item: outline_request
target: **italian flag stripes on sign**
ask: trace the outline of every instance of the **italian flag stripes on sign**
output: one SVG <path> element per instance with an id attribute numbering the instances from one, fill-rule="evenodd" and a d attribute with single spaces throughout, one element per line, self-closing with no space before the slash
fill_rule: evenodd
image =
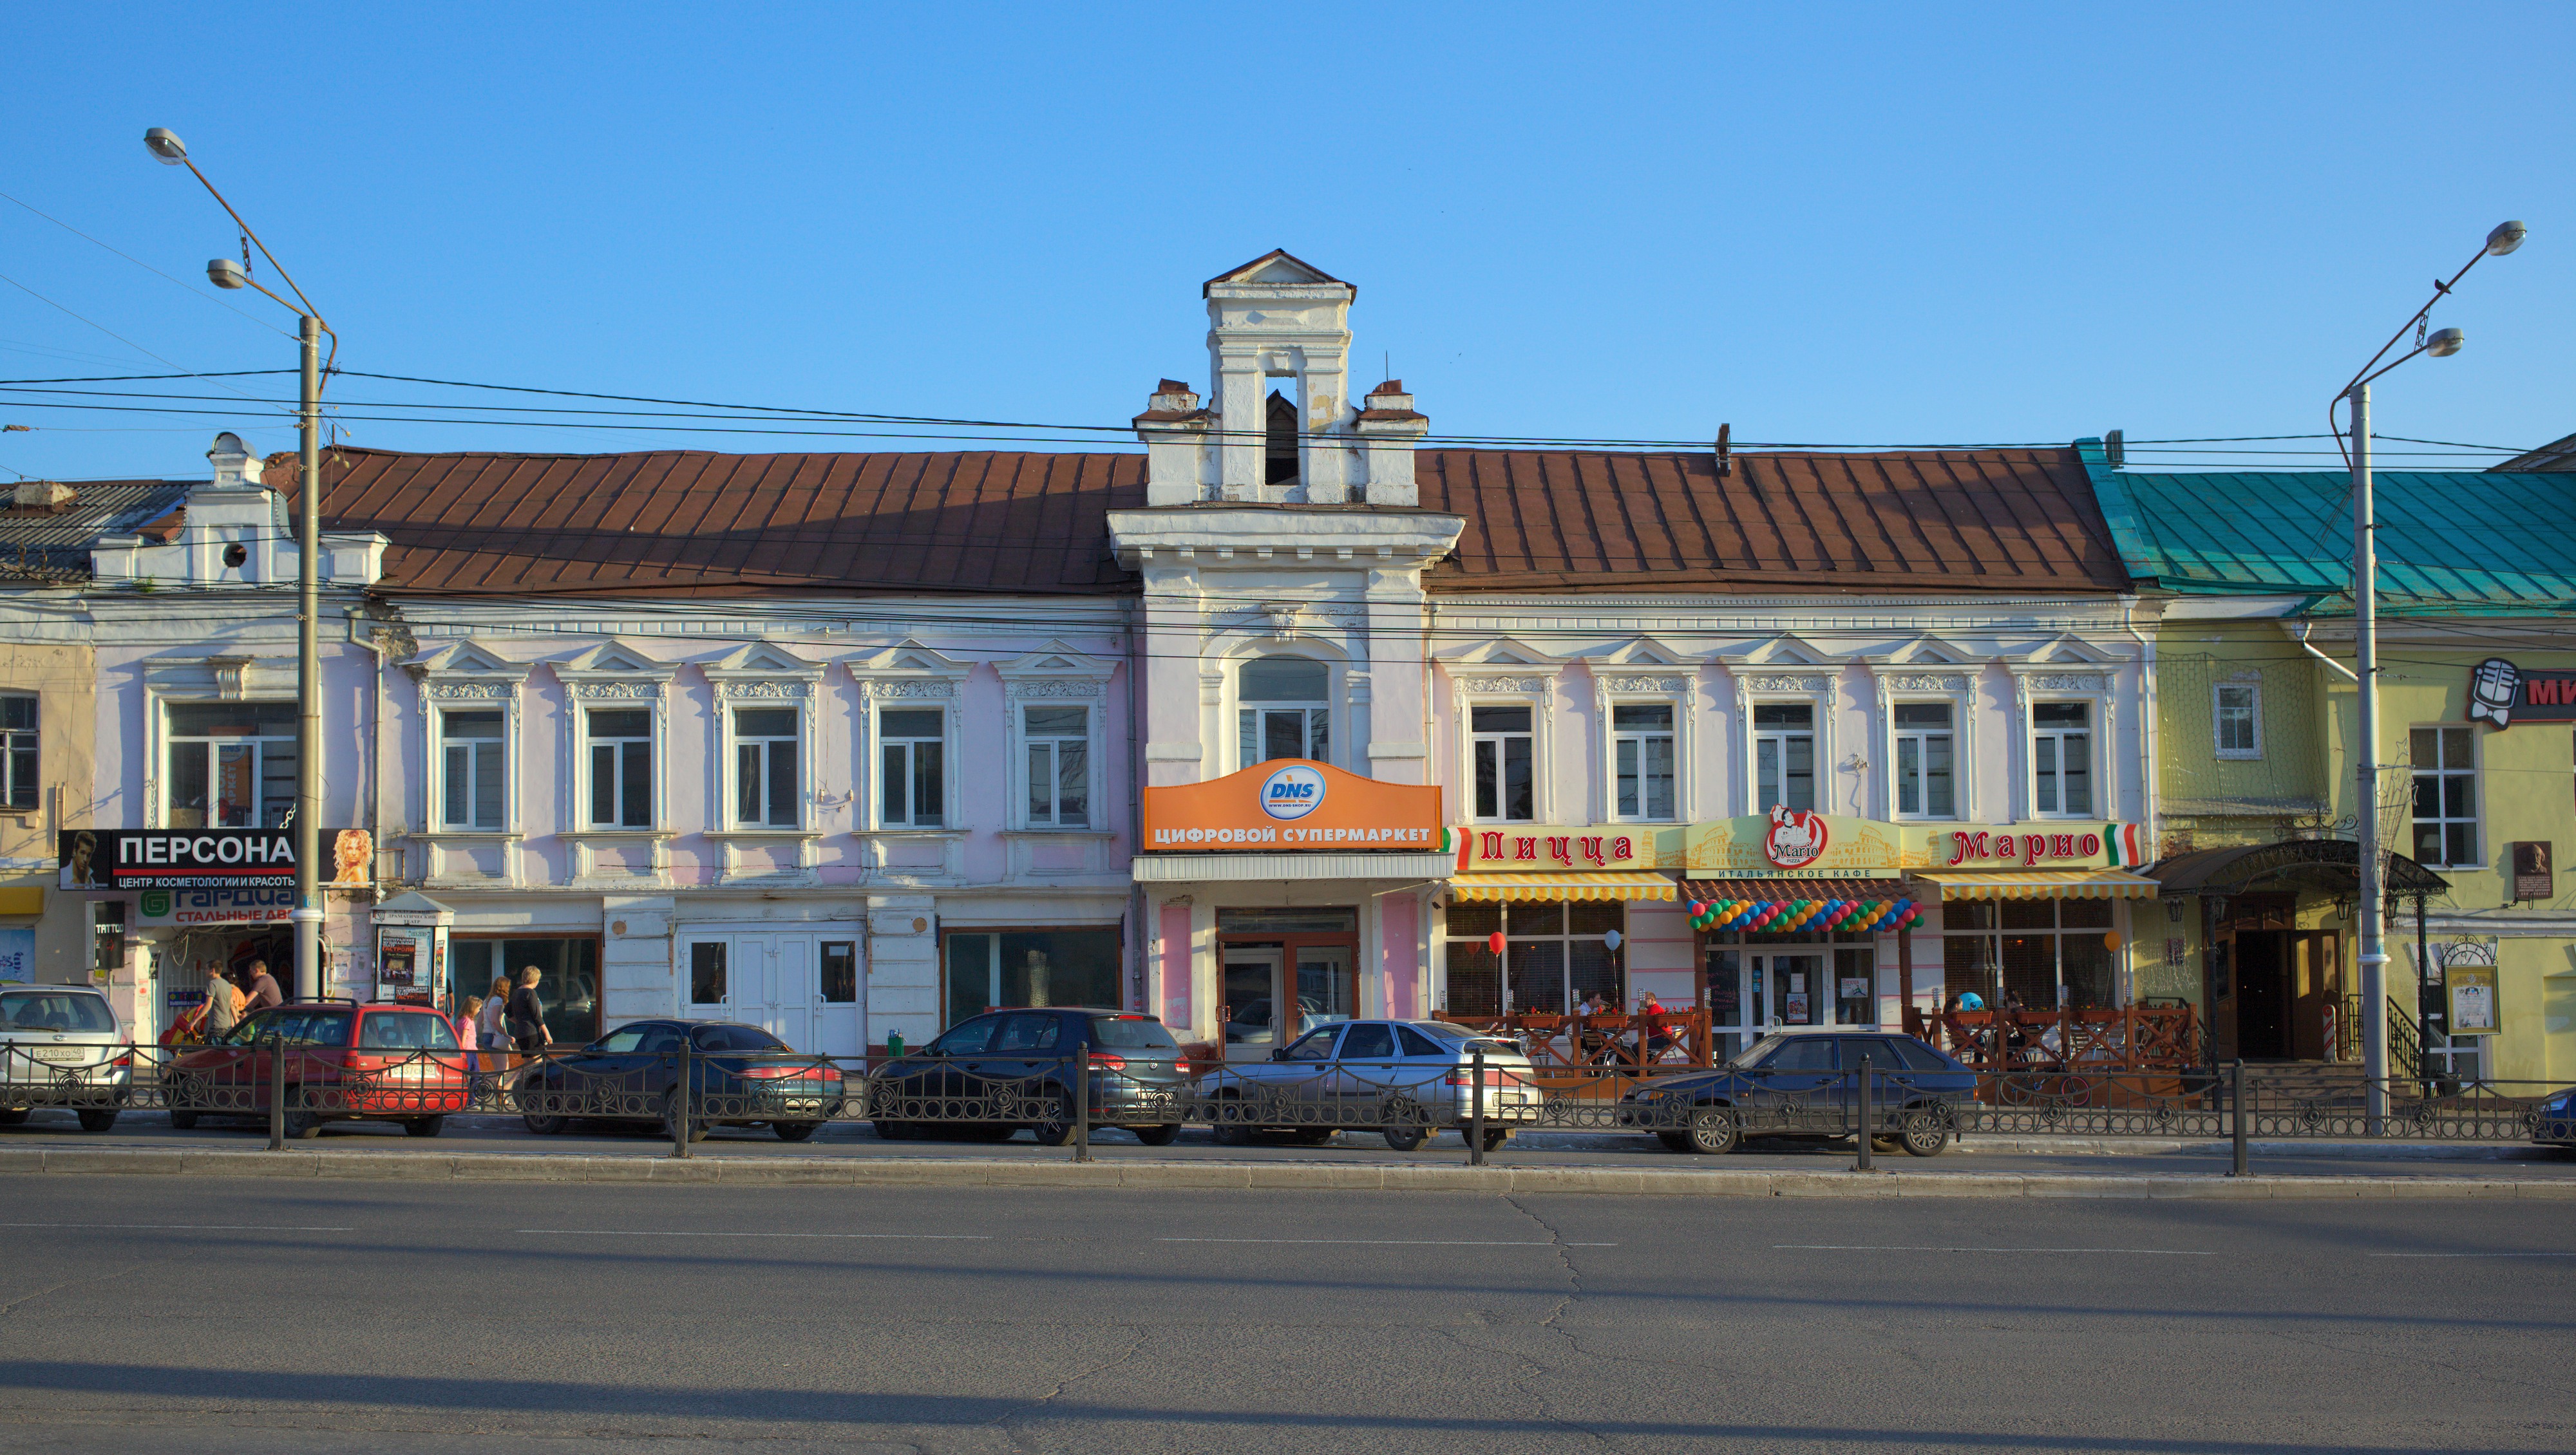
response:
<path id="1" fill-rule="evenodd" d="M 2142 866 L 2146 861 L 2143 830 L 2140 825 L 2133 823 L 2110 822 L 2105 824 L 2103 835 L 2110 867 L 2131 868 Z"/>

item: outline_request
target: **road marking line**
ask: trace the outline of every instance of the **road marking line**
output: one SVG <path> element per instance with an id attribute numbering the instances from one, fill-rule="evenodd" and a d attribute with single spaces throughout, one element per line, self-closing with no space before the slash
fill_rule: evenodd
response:
<path id="1" fill-rule="evenodd" d="M 2370 1254 L 2370 1257 L 2576 1257 L 2576 1251 L 2566 1254 Z"/>
<path id="2" fill-rule="evenodd" d="M 513 1231 L 519 1234 L 589 1236 L 853 1239 L 878 1239 L 968 1241 L 992 1241 L 992 1235 L 942 1235 L 874 1233 L 724 1231 L 662 1230 L 546 1229 L 522 1228 Z"/>
<path id="3" fill-rule="evenodd" d="M 289 1231 L 356 1231 L 353 1226 L 160 1224 L 127 1224 L 20 1222 L 0 1222 L 0 1228 L 17 1229 L 243 1231 L 278 1232 Z"/>
<path id="4" fill-rule="evenodd" d="M 1437 1246 L 1494 1247 L 1616 1247 L 1617 1243 L 1597 1242 L 1513 1241 L 1491 1240 L 1411 1240 L 1190 1237 L 1157 1237 L 1156 1242 L 1281 1245 Z"/>
<path id="5" fill-rule="evenodd" d="M 2217 1256 L 2213 1250 L 2188 1250 L 2085 1247 L 1993 1247 L 1918 1245 L 1771 1245 L 1776 1250 L 1884 1251 L 1910 1251 L 2005 1254 L 2050 1253 L 2061 1254 L 2125 1254 L 2167 1256 Z"/>

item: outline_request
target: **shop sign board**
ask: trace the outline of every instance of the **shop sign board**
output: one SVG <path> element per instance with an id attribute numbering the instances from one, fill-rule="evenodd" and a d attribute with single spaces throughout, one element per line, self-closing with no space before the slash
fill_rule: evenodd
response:
<path id="1" fill-rule="evenodd" d="M 293 884 L 296 875 L 294 832 L 283 828 L 256 829 L 66 830 L 58 834 L 59 887 L 89 890 L 254 888 Z M 373 837 L 363 829 L 325 830 L 321 837 L 334 859 L 321 881 L 334 886 L 360 887 L 372 882 Z"/>
<path id="2" fill-rule="evenodd" d="M 1147 851 L 1440 851 L 1446 846 L 1437 786 L 1385 783 L 1310 760 L 1278 759 L 1199 783 L 1145 788 L 1142 793 L 1142 838 Z"/>
<path id="3" fill-rule="evenodd" d="M 1460 872 L 1527 872 L 1557 870 L 1644 871 L 1683 867 L 1683 827 L 1629 824 L 1577 826 L 1493 825 L 1468 824 L 1456 828 Z"/>
<path id="4" fill-rule="evenodd" d="M 1900 823 L 1774 808 L 1773 812 L 1691 825 L 1686 832 L 1686 868 L 1691 874 L 1711 877 L 1870 878 L 1928 869 L 2007 870 L 2036 868 L 2081 869 L 2136 866 L 2146 860 L 2145 832 L 2139 825 L 2119 822 L 2043 820 L 1990 825 Z"/>
<path id="5" fill-rule="evenodd" d="M 147 888 L 136 899 L 136 923 L 143 926 L 202 926 L 283 924 L 290 921 L 295 898 L 291 875 L 284 883 L 242 888 Z"/>
<path id="6" fill-rule="evenodd" d="M 2467 721 L 2487 721 L 2499 730 L 2509 727 L 2515 718 L 2549 722 L 2576 722 L 2576 669 L 2524 669 L 2505 659 L 2489 658 L 2471 671 L 2466 716 Z"/>

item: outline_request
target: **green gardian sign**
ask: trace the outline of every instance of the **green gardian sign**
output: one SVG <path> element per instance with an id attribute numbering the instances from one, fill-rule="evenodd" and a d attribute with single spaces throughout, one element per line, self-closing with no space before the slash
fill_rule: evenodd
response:
<path id="1" fill-rule="evenodd" d="M 2471 674 L 2467 720 L 2485 720 L 2501 731 L 2517 717 L 2537 721 L 2576 722 L 2576 670 L 2526 670 L 2498 657 L 2482 662 Z"/>

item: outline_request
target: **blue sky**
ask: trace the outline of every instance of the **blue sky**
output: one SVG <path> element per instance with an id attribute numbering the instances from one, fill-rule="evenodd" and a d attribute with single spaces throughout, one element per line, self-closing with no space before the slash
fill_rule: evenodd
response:
<path id="1" fill-rule="evenodd" d="M 184 171 L 153 165 L 138 141 L 147 125 L 174 128 L 332 319 L 348 369 L 571 389 L 898 414 L 1118 425 L 1165 374 L 1205 385 L 1201 280 L 1277 246 L 1357 284 L 1355 378 L 1389 356 L 1441 433 L 1671 439 L 1903 444 L 2313 432 L 2335 387 L 2507 216 L 2533 228 L 2521 253 L 2482 264 L 2436 318 L 2469 331 L 2461 356 L 2407 365 L 2378 394 L 2382 432 L 2525 447 L 2575 430 L 2576 219 L 2564 211 L 2576 134 L 2576 6 L 2504 2 L 2469 6 L 1232 7 L 60 6 L 17 10 L 1 191 L 191 284 L 196 294 L 0 201 L 2 377 L 288 366 L 287 320 L 251 294 L 210 295 L 202 262 L 236 247 L 229 223 Z M 201 473 L 206 438 L 233 426 L 264 451 L 293 446 L 288 423 L 39 408 L 1 395 L 0 470 L 60 478 Z M 381 422 L 376 401 L 497 402 L 346 377 L 332 385 L 351 443 L 413 449 L 939 448 L 940 443 Z M 141 386 L 229 398 L 224 385 Z"/>

